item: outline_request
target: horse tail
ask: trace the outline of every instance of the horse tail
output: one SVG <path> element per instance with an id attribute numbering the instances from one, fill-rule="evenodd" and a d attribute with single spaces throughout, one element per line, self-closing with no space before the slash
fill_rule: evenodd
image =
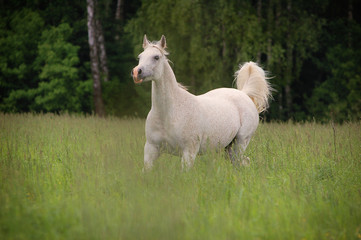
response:
<path id="1" fill-rule="evenodd" d="M 268 100 L 272 97 L 271 92 L 272 92 L 272 88 L 270 84 L 267 80 L 268 79 L 264 70 L 255 63 L 253 62 L 248 62 L 240 66 L 240 69 L 235 73 L 237 89 L 242 91 L 246 93 L 251 99 L 254 103 L 259 113 L 263 112 L 267 109 L 269 105 Z"/>

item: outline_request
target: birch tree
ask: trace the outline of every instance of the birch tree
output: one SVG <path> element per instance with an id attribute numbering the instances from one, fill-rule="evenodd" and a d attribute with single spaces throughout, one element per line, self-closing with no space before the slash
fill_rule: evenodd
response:
<path id="1" fill-rule="evenodd" d="M 99 57 L 97 45 L 97 33 L 96 29 L 95 10 L 95 0 L 87 0 L 87 15 L 88 39 L 90 51 L 90 55 L 91 69 L 93 81 L 93 95 L 95 114 L 102 117 L 105 116 L 105 112 L 104 105 L 102 97 L 101 83 L 100 68 Z"/>

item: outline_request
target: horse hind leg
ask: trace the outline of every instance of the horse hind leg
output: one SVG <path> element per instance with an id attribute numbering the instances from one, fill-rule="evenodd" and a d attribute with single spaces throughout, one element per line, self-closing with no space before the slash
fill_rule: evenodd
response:
<path id="1" fill-rule="evenodd" d="M 242 138 L 237 136 L 226 148 L 229 158 L 230 158 L 233 165 L 237 165 L 238 162 L 241 162 L 238 164 L 246 166 L 250 164 L 250 159 L 244 155 L 244 153 L 250 141 L 250 138 Z"/>
<path id="2" fill-rule="evenodd" d="M 225 151 L 227 152 L 228 156 L 231 161 L 234 166 L 237 159 L 236 152 L 234 151 L 234 147 L 236 139 L 235 137 L 227 147 L 226 145 Z"/>

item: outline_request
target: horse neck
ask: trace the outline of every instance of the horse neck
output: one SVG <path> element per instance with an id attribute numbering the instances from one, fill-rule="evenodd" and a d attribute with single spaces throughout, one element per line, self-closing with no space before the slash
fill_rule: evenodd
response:
<path id="1" fill-rule="evenodd" d="M 164 64 L 164 71 L 162 75 L 161 79 L 152 82 L 152 109 L 158 113 L 160 117 L 167 116 L 170 111 L 175 105 L 180 89 L 177 82 L 173 71 L 170 66 L 167 60 Z"/>

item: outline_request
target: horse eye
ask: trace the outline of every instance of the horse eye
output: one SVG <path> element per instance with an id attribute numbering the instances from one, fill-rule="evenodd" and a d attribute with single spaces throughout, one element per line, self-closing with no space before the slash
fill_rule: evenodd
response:
<path id="1" fill-rule="evenodd" d="M 159 60 L 159 56 L 155 56 L 154 58 L 155 60 Z"/>

